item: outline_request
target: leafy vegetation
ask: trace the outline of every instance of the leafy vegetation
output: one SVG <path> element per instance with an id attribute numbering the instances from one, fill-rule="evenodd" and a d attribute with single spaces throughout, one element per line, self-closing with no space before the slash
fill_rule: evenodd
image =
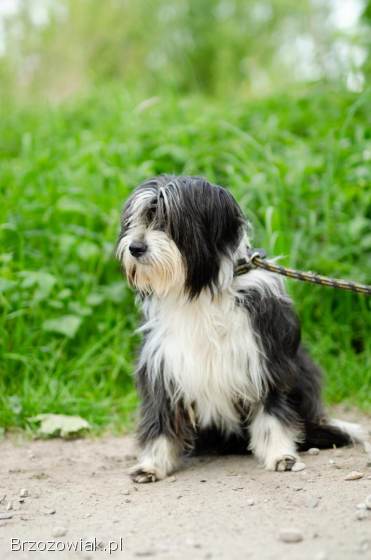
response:
<path id="1" fill-rule="evenodd" d="M 3 108 L 0 120 L 0 262 L 1 266 L 0 289 L 0 426 L 28 427 L 28 418 L 44 412 L 80 415 L 97 428 L 121 429 L 126 426 L 136 403 L 131 379 L 138 337 L 135 333 L 138 317 L 133 298 L 113 257 L 121 204 L 137 183 L 150 176 L 164 172 L 200 174 L 231 189 L 254 224 L 256 245 L 265 247 L 269 255 L 282 255 L 282 263 L 331 275 L 369 282 L 370 220 L 369 216 L 371 141 L 368 114 L 371 99 L 368 91 L 359 96 L 334 89 L 314 89 L 300 96 L 283 95 L 258 101 L 241 101 L 232 105 L 198 97 L 181 98 L 170 96 L 145 100 L 118 87 L 98 90 L 85 98 L 54 108 Z M 305 340 L 327 373 L 326 397 L 330 403 L 346 399 L 368 408 L 371 404 L 370 317 L 366 297 L 292 282 L 288 285 L 303 323 Z"/>
<path id="2" fill-rule="evenodd" d="M 55 101 L 114 80 L 120 80 L 153 95 L 170 90 L 184 95 L 195 92 L 211 95 L 266 95 L 280 88 L 291 88 L 304 81 L 323 80 L 344 84 L 359 92 L 363 87 L 363 66 L 367 65 L 367 49 L 371 48 L 369 26 L 370 0 L 356 0 L 324 2 L 309 0 L 195 0 L 104 0 L 13 0 L 19 9 L 4 20 L 0 41 L 0 94 L 29 99 L 33 96 Z M 2 41 L 7 55 L 1 56 Z"/>

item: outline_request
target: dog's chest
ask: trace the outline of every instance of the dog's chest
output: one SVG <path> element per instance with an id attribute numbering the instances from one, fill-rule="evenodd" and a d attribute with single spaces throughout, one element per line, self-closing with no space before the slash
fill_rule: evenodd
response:
<path id="1" fill-rule="evenodd" d="M 147 362 L 151 363 L 151 375 L 162 374 L 168 390 L 175 393 L 176 398 L 182 399 L 187 406 L 191 405 L 196 413 L 198 423 L 202 427 L 215 424 L 228 431 L 238 429 L 239 420 L 236 405 L 239 400 L 248 403 L 257 401 L 260 397 L 262 389 L 262 379 L 259 352 L 248 314 L 244 308 L 235 304 L 233 296 L 228 294 L 214 299 L 206 298 L 180 305 L 172 302 L 158 306 L 151 322 L 151 329 L 144 348 Z"/>

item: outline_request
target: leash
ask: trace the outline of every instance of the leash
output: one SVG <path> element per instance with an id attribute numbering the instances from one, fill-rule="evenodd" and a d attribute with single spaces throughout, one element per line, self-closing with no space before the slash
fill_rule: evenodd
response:
<path id="1" fill-rule="evenodd" d="M 262 249 L 248 249 L 248 253 L 247 258 L 239 259 L 235 268 L 235 277 L 244 274 L 255 268 L 260 268 L 289 278 L 324 286 L 345 290 L 367 295 L 371 296 L 371 286 L 358 283 L 351 281 L 331 278 L 319 275 L 310 271 L 306 272 L 296 270 L 278 265 L 270 261 L 266 260 L 266 252 Z"/>

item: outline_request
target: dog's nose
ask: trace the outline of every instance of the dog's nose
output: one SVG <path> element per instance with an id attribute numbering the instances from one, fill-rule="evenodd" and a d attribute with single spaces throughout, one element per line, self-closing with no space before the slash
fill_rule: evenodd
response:
<path id="1" fill-rule="evenodd" d="M 139 241 L 132 241 L 129 246 L 129 250 L 132 256 L 137 257 L 139 257 L 143 255 L 147 250 L 147 244 L 143 242 Z"/>

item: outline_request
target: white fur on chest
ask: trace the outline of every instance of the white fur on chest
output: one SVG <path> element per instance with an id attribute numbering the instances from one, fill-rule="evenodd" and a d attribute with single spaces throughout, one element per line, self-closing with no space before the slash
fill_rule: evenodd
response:
<path id="1" fill-rule="evenodd" d="M 208 294 L 204 294 L 192 302 L 170 296 L 165 299 L 148 301 L 145 307 L 145 312 L 148 320 L 143 329 L 147 334 L 141 359 L 146 362 L 148 373 L 153 380 L 163 373 L 166 386 L 175 399 L 182 399 L 186 406 L 193 405 L 198 423 L 202 428 L 214 424 L 228 432 L 239 430 L 239 421 L 235 406 L 236 401 L 240 399 L 248 403 L 258 402 L 264 390 L 264 376 L 262 370 L 261 355 L 255 339 L 248 313 L 242 306 L 237 305 L 232 291 L 227 290 L 213 299 Z"/>

